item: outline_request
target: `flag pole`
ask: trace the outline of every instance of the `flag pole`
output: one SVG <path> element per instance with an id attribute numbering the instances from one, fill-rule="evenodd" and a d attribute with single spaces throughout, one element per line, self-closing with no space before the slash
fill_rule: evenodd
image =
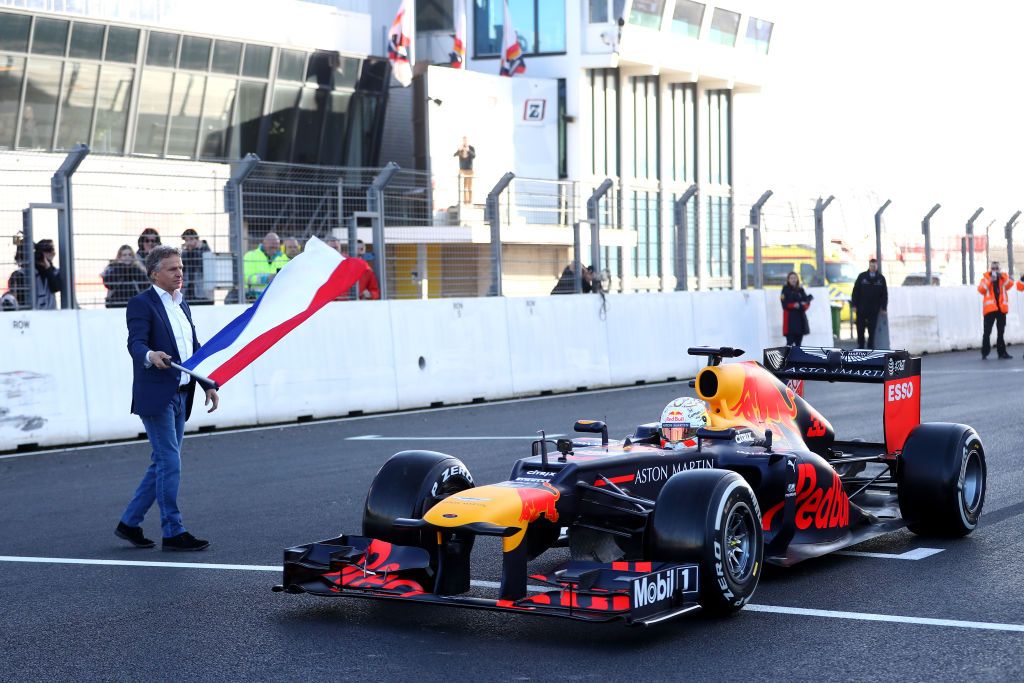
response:
<path id="1" fill-rule="evenodd" d="M 199 384 L 203 386 L 204 390 L 211 388 L 216 390 L 220 388 L 216 382 L 209 378 L 173 362 L 169 362 L 170 367 L 185 373 L 196 379 Z"/>

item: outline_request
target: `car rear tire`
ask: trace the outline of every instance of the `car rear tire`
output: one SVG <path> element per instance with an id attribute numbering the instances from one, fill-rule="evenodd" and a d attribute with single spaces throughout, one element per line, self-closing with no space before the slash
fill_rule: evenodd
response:
<path id="1" fill-rule="evenodd" d="M 422 531 L 415 529 L 399 529 L 394 527 L 394 520 L 400 518 L 418 519 L 439 501 L 453 494 L 474 486 L 472 475 L 460 459 L 439 452 L 414 450 L 399 452 L 389 458 L 374 477 L 366 497 L 363 519 L 363 535 L 399 545 L 421 546 Z"/>
<path id="2" fill-rule="evenodd" d="M 907 438 L 899 461 L 898 494 L 901 513 L 911 532 L 926 536 L 959 537 L 969 534 L 976 528 L 981 515 L 985 497 L 987 469 L 983 445 L 976 431 L 967 425 L 947 423 L 924 423 L 914 428 Z"/>
<path id="3" fill-rule="evenodd" d="M 652 560 L 695 564 L 699 566 L 700 600 L 702 607 L 713 614 L 725 615 L 736 612 L 744 606 L 755 591 L 763 563 L 764 547 L 760 513 L 753 490 L 743 477 L 735 472 L 716 469 L 682 471 L 670 477 L 657 497 L 655 508 L 649 517 L 647 531 L 647 552 Z"/>

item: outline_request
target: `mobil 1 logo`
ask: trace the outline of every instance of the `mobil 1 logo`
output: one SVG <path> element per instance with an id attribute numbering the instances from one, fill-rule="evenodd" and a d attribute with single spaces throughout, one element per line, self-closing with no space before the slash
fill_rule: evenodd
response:
<path id="1" fill-rule="evenodd" d="M 631 617 L 641 618 L 668 610 L 680 604 L 684 593 L 695 593 L 698 589 L 698 569 L 696 565 L 678 566 L 641 576 L 632 580 L 631 589 Z"/>

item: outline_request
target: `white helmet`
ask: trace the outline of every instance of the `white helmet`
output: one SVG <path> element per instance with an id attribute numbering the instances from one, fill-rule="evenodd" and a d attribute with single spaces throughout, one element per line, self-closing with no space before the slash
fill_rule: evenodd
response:
<path id="1" fill-rule="evenodd" d="M 667 443 L 672 444 L 694 438 L 697 430 L 706 427 L 709 421 L 706 402 L 690 397 L 681 397 L 673 400 L 665 408 L 661 417 L 661 427 L 662 439 Z"/>

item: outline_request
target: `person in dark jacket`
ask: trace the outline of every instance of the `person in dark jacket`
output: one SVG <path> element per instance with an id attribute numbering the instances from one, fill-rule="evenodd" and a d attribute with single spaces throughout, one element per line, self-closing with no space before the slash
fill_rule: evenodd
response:
<path id="1" fill-rule="evenodd" d="M 18 309 L 53 310 L 57 308 L 56 294 L 61 292 L 60 270 L 52 263 L 57 254 L 54 243 L 51 239 L 43 239 L 34 244 L 35 269 L 35 303 L 31 302 L 31 281 L 29 277 L 29 268 L 24 255 L 25 245 L 21 246 L 22 254 L 17 254 L 16 258 L 20 267 L 10 275 L 8 282 L 9 294 L 16 300 Z"/>
<path id="2" fill-rule="evenodd" d="M 153 228 L 145 228 L 140 234 L 138 241 L 138 249 L 136 253 L 140 265 L 145 271 L 145 263 L 148 253 L 161 244 L 161 240 L 158 231 Z"/>
<path id="3" fill-rule="evenodd" d="M 198 233 L 195 229 L 189 228 L 182 233 L 183 244 L 181 254 L 184 270 L 184 279 L 183 296 L 189 301 L 195 304 L 213 303 L 205 295 L 202 286 L 204 275 L 203 254 L 212 251 L 205 240 L 201 240 Z"/>
<path id="4" fill-rule="evenodd" d="M 105 302 L 106 308 L 116 308 L 125 307 L 130 299 L 149 287 L 149 279 L 144 269 L 140 267 L 133 251 L 129 245 L 125 244 L 119 248 L 116 259 L 111 261 L 101 274 L 101 278 L 108 291 Z"/>
<path id="5" fill-rule="evenodd" d="M 800 282 L 799 277 L 796 272 L 789 272 L 786 283 L 781 290 L 780 299 L 783 310 L 783 318 L 782 331 L 786 338 L 786 344 L 800 346 L 803 336 L 809 333 L 809 324 L 806 312 L 814 296 L 806 293 Z"/>
<path id="6" fill-rule="evenodd" d="M 571 263 L 566 266 L 554 288 L 552 289 L 551 294 L 575 294 L 575 268 L 577 264 Z M 582 293 L 590 293 L 594 291 L 593 278 L 593 266 L 583 268 L 581 275 L 581 289 Z"/>
<path id="7" fill-rule="evenodd" d="M 878 261 L 872 257 L 869 262 L 869 269 L 858 275 L 853 288 L 851 298 L 851 307 L 856 315 L 856 322 L 858 338 L 858 348 L 875 348 L 875 332 L 878 321 L 878 316 L 886 312 L 888 299 L 886 279 L 878 270 Z M 867 333 L 867 346 L 865 346 L 865 329 Z"/>

